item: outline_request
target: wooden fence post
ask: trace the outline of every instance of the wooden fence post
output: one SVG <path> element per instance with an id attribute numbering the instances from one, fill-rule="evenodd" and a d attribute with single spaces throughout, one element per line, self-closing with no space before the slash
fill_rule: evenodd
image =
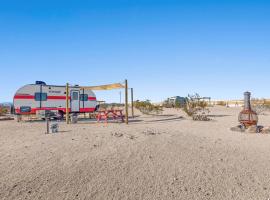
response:
<path id="1" fill-rule="evenodd" d="M 128 82 L 129 81 L 125 80 L 125 121 L 127 125 L 129 123 L 128 108 Z"/>
<path id="2" fill-rule="evenodd" d="M 69 124 L 69 85 L 67 82 L 66 87 L 66 123 Z"/>
<path id="3" fill-rule="evenodd" d="M 133 100 L 134 102 L 133 97 L 133 88 L 131 88 L 131 100 L 132 114 L 132 118 L 134 118 L 134 105 Z"/>

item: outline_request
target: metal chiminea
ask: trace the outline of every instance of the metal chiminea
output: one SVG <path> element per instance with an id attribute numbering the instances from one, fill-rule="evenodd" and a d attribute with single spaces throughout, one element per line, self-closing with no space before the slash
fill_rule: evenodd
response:
<path id="1" fill-rule="evenodd" d="M 252 110 L 251 105 L 250 98 L 251 100 L 251 93 L 249 92 L 245 92 L 244 95 L 244 110 L 240 112 L 239 117 L 239 122 L 247 128 L 254 125 L 257 125 L 258 121 L 258 116 L 256 112 Z"/>

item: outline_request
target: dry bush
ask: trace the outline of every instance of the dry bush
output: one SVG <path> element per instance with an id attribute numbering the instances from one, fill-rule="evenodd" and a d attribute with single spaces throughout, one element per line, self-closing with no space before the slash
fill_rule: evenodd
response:
<path id="1" fill-rule="evenodd" d="M 184 108 L 183 107 L 184 113 L 185 111 L 187 115 L 193 118 L 193 120 L 198 121 L 209 121 L 210 119 L 208 116 L 208 115 L 210 112 L 211 111 L 207 108 L 207 104 L 208 105 L 206 101 L 201 100 L 200 96 L 197 94 L 193 95 L 188 95 L 187 102 Z"/>
<path id="2" fill-rule="evenodd" d="M 264 105 L 258 105 L 260 104 L 256 105 L 253 105 L 252 108 L 258 115 L 261 115 L 265 113 L 263 112 L 269 111 L 269 107 Z"/>
<path id="3" fill-rule="evenodd" d="M 167 100 L 163 102 L 162 106 L 166 108 L 173 108 L 173 104 L 169 103 Z"/>
<path id="4" fill-rule="evenodd" d="M 226 106 L 227 105 L 225 101 L 219 101 L 218 100 L 217 105 L 222 106 Z"/>
<path id="5" fill-rule="evenodd" d="M 138 100 L 134 102 L 134 107 L 139 110 L 144 114 L 159 114 L 163 112 L 163 110 L 161 106 L 157 106 L 152 104 L 149 100 L 144 101 L 140 101 Z"/>
<path id="6" fill-rule="evenodd" d="M 270 107 L 270 101 L 269 100 L 265 100 L 264 103 L 264 105 Z"/>
<path id="7" fill-rule="evenodd" d="M 270 111 L 270 102 L 266 100 L 262 99 L 253 99 L 251 100 L 252 108 L 258 115 L 262 115 L 263 114 L 267 111 Z"/>
<path id="8" fill-rule="evenodd" d="M 0 107 L 0 115 L 6 115 L 8 113 L 8 109 Z"/>
<path id="9" fill-rule="evenodd" d="M 115 109 L 119 109 L 124 107 L 125 105 L 124 104 L 114 103 L 103 103 L 105 104 L 100 104 L 99 107 L 100 110 Z"/>

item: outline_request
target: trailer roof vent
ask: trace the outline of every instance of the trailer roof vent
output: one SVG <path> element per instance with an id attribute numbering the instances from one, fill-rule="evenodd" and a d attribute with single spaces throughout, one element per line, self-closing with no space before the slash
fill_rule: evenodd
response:
<path id="1" fill-rule="evenodd" d="M 36 81 L 36 84 L 39 85 L 46 85 L 46 83 L 42 81 Z"/>

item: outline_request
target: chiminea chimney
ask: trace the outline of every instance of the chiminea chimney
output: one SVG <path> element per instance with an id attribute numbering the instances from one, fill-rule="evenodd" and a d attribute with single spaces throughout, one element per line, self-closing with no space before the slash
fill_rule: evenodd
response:
<path id="1" fill-rule="evenodd" d="M 244 110 L 251 110 L 251 105 L 250 101 L 251 97 L 251 93 L 249 92 L 245 92 L 244 95 Z"/>

